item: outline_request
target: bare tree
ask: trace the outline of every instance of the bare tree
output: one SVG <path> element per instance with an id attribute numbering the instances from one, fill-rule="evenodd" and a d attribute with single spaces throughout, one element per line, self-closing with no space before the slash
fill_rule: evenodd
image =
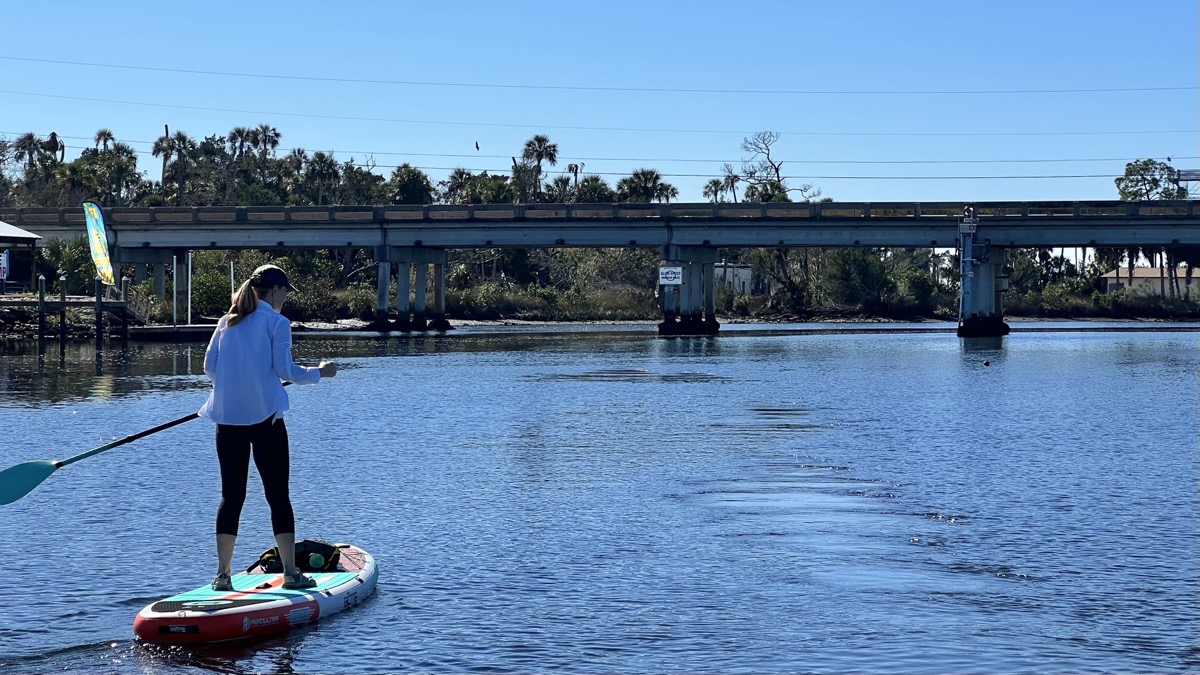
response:
<path id="1" fill-rule="evenodd" d="M 760 131 L 749 137 L 744 138 L 741 144 L 741 150 L 751 155 L 750 160 L 743 160 L 742 167 L 742 175 L 747 182 L 753 184 L 759 184 L 768 180 L 773 180 L 783 183 L 783 177 L 781 172 L 782 162 L 775 160 L 772 156 L 772 147 L 780 138 L 780 132 Z"/>
<path id="2" fill-rule="evenodd" d="M 743 139 L 741 146 L 742 151 L 751 155 L 742 161 L 740 176 L 748 185 L 747 193 L 771 195 L 788 194 L 798 191 L 803 201 L 810 201 L 821 195 L 821 191 L 808 182 L 794 189 L 788 186 L 786 178 L 782 173 L 782 161 L 773 156 L 772 151 L 781 136 L 779 132 L 761 131 Z M 732 173 L 732 167 L 725 165 L 726 181 Z M 764 201 L 747 197 L 746 201 Z M 771 201 L 780 200 L 776 198 Z"/>

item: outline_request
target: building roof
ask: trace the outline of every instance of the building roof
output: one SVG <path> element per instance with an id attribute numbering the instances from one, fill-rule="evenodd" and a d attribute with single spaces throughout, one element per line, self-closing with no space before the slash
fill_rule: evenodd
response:
<path id="1" fill-rule="evenodd" d="M 34 244 L 37 240 L 42 238 L 40 236 L 21 229 L 0 220 L 0 244 Z"/>
<path id="2" fill-rule="evenodd" d="M 1167 270 L 1155 267 L 1135 267 L 1133 276 L 1135 279 L 1142 278 L 1149 278 L 1156 279 L 1167 276 Z M 1127 267 L 1122 267 L 1102 275 L 1102 278 L 1115 279 L 1128 279 L 1129 271 Z M 1186 272 L 1186 266 L 1179 266 L 1179 271 Z"/>

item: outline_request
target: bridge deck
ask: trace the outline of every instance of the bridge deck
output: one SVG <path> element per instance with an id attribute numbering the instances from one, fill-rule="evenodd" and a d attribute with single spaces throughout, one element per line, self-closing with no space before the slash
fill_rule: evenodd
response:
<path id="1" fill-rule="evenodd" d="M 489 204 L 485 205 L 126 208 L 104 208 L 111 244 L 124 248 L 157 248 L 161 249 L 383 246 L 459 248 L 491 247 L 620 246 L 660 246 L 668 244 L 722 247 L 785 246 L 955 246 L 965 206 L 973 208 L 981 236 L 997 246 L 1110 246 L 1200 244 L 1200 218 L 1195 201 L 1159 201 L 1153 202 L 1089 201 L 1085 202 L 855 203 L 847 202 L 749 204 Z M 0 219 L 42 235 L 46 240 L 83 233 L 83 209 L 0 209 Z"/>

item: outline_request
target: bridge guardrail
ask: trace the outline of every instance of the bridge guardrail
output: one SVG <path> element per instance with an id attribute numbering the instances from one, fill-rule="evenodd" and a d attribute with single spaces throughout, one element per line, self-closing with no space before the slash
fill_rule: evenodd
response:
<path id="1" fill-rule="evenodd" d="M 103 207 L 106 221 L 114 226 L 158 224 L 302 224 L 416 222 L 559 220 L 573 221 L 622 220 L 746 221 L 787 219 L 830 220 L 885 218 L 940 221 L 962 217 L 964 207 L 972 207 L 978 219 L 1119 218 L 1131 217 L 1196 218 L 1196 200 L 1147 202 L 1095 201 L 1046 202 L 799 202 L 795 203 L 555 204 L 414 205 L 248 207 L 153 207 L 143 208 Z M 79 208 L 0 208 L 0 220 L 22 227 L 55 226 L 84 226 L 84 214 Z"/>

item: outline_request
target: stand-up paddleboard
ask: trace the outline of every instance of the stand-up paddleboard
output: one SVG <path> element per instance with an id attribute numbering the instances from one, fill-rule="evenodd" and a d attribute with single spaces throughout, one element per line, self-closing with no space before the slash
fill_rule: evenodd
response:
<path id="1" fill-rule="evenodd" d="M 141 610 L 134 621 L 134 632 L 140 640 L 162 643 L 204 643 L 249 638 L 287 630 L 295 626 L 314 622 L 360 603 L 374 590 L 378 573 L 373 557 L 361 548 L 347 544 L 336 544 L 339 559 L 334 570 L 306 572 L 318 583 L 316 587 L 300 590 L 282 589 L 283 574 L 267 572 L 261 560 L 247 571 L 232 576 L 233 591 L 214 591 L 208 585 L 158 601 Z"/>

